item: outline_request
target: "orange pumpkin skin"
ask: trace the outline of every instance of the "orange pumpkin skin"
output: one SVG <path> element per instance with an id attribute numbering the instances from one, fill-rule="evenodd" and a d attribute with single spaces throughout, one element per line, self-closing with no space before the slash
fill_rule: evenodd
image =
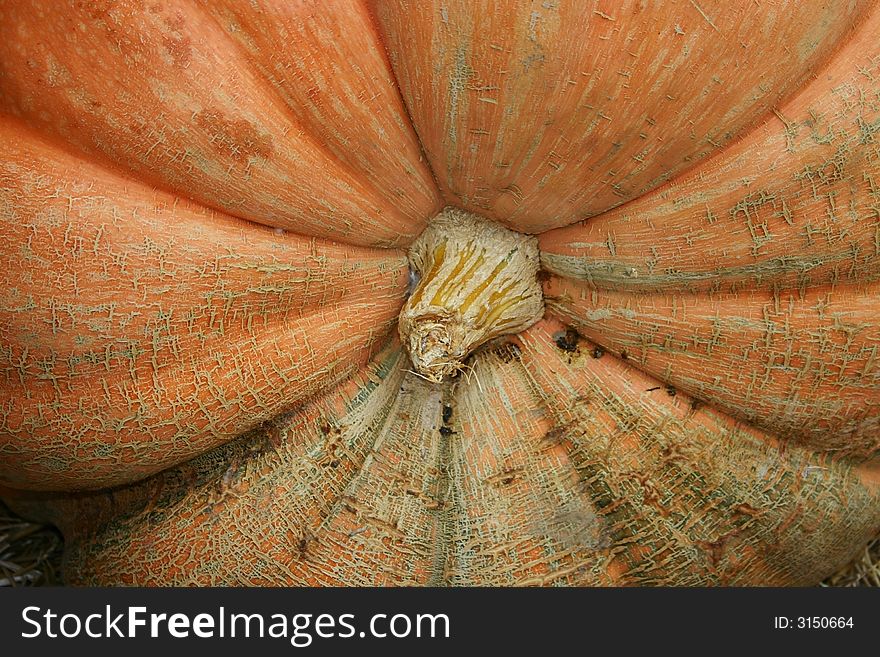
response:
<path id="1" fill-rule="evenodd" d="M 0 5 L 0 235 L 7 268 L 0 274 L 0 477 L 4 498 L 23 512 L 55 521 L 65 532 L 67 579 L 88 584 L 577 584 L 802 584 L 816 581 L 849 558 L 880 526 L 880 149 L 880 8 L 875 3 L 755 5 L 716 2 L 620 3 L 446 2 L 34 2 Z M 547 313 L 537 325 L 474 352 L 465 375 L 435 385 L 419 378 L 393 334 L 408 288 L 406 248 L 444 204 L 460 206 L 523 233 L 538 234 Z"/>

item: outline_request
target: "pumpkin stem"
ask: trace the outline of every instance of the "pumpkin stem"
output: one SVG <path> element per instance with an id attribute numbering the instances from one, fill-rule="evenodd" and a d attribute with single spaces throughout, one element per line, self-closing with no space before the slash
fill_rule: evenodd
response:
<path id="1" fill-rule="evenodd" d="M 542 317 L 544 310 L 542 290 L 537 278 L 539 257 L 536 238 L 511 231 L 495 223 L 459 208 L 446 207 L 436 216 L 410 248 L 409 259 L 417 284 L 402 309 L 399 320 L 399 334 L 408 350 L 415 370 L 425 378 L 438 383 L 446 376 L 453 376 L 463 369 L 463 362 L 474 349 L 496 337 L 524 330 Z"/>

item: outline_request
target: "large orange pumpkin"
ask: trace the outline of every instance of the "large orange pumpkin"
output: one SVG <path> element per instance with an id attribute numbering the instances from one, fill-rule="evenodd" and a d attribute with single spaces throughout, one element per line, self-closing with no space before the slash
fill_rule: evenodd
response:
<path id="1" fill-rule="evenodd" d="M 624 2 L 568 0 L 299 1 L 5 0 L 0 5 L 0 475 L 4 498 L 21 511 L 54 521 L 66 533 L 66 578 L 89 584 L 800 584 L 816 581 L 850 558 L 880 527 L 880 7 L 871 2 Z M 414 354 L 432 338 L 455 363 L 434 376 Z M 437 324 L 412 337 L 425 312 L 396 324 L 404 303 L 430 305 Z M 544 296 L 512 291 L 536 283 L 534 269 L 503 269 L 530 248 Z M 529 297 L 533 316 L 517 323 L 502 314 Z M 476 333 L 454 355 L 452 321 Z M 471 221 L 490 232 L 463 233 L 437 216 Z"/>

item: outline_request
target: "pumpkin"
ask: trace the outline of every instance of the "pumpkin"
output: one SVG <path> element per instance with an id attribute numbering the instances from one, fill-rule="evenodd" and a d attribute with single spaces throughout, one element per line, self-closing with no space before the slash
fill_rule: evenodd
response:
<path id="1" fill-rule="evenodd" d="M 4 499 L 22 513 L 54 521 L 66 535 L 66 580 L 78 584 L 439 585 L 786 585 L 816 582 L 852 557 L 880 527 L 880 7 L 870 2 L 729 3 L 718 0 L 643 2 L 396 0 L 361 2 L 195 0 L 12 1 L 0 4 L 0 250 L 0 480 Z"/>

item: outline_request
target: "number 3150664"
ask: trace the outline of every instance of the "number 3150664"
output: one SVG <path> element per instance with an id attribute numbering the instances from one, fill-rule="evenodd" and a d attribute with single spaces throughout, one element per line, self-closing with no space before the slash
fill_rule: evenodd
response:
<path id="1" fill-rule="evenodd" d="M 791 618 L 783 616 L 774 617 L 774 629 L 841 629 L 845 628 L 852 629 L 854 625 L 853 617 L 828 617 L 824 616 L 798 617 Z"/>

